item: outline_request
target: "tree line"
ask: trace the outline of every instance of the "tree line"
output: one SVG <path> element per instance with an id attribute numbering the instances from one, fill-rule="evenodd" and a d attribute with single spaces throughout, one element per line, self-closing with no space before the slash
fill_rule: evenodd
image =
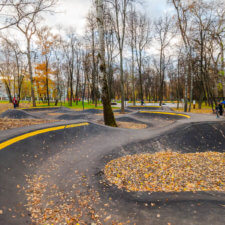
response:
<path id="1" fill-rule="evenodd" d="M 168 0 L 168 6 L 171 10 L 154 19 L 144 11 L 139 1 L 131 0 L 94 0 L 86 18 L 85 31 L 83 35 L 78 35 L 74 28 L 67 28 L 61 25 L 53 29 L 42 25 L 43 15 L 53 11 L 57 1 L 53 0 L 5 0 L 0 4 L 1 32 L 0 76 L 5 85 L 9 99 L 12 100 L 13 96 L 18 96 L 20 100 L 25 97 L 30 97 L 35 107 L 37 98 L 50 104 L 50 100 L 54 99 L 56 105 L 65 100 L 72 106 L 73 101 L 78 102 L 80 98 L 84 98 L 96 105 L 101 98 L 105 109 L 109 111 L 108 121 L 112 116 L 110 102 L 114 100 L 121 100 L 121 112 L 124 112 L 126 100 L 131 100 L 135 106 L 137 101 L 155 101 L 162 105 L 164 100 L 175 100 L 178 105 L 183 99 L 185 112 L 191 111 L 193 100 L 197 101 L 200 109 L 204 101 L 213 108 L 217 101 L 225 97 L 225 76 L 224 71 L 225 67 L 224 54 L 225 8 L 222 0 L 200 0 L 196 1 L 174 0 Z M 23 37 L 23 41 L 16 38 L 17 34 Z M 5 30 L 13 30 L 10 36 Z M 6 11 L 10 12 L 5 16 Z M 115 124 L 112 119 L 111 124 Z"/>

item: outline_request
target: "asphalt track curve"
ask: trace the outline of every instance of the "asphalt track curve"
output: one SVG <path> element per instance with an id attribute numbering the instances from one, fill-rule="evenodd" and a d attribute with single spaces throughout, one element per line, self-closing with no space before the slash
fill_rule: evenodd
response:
<path id="1" fill-rule="evenodd" d="M 41 220 L 47 209 L 57 212 L 54 217 L 59 216 L 58 210 L 69 206 L 68 215 L 80 215 L 84 224 L 141 224 L 183 224 L 187 225 L 206 224 L 225 225 L 224 211 L 225 213 L 225 194 L 220 192 L 172 193 L 126 192 L 108 184 L 104 177 L 103 169 L 106 163 L 113 159 L 129 154 L 148 152 L 152 153 L 169 148 L 182 152 L 206 151 L 207 150 L 224 152 L 225 148 L 225 123 L 223 119 L 216 120 L 214 116 L 199 116 L 191 115 L 191 118 L 176 115 L 171 119 L 172 123 L 164 123 L 163 127 L 157 126 L 141 130 L 128 130 L 103 126 L 87 121 L 76 120 L 61 124 L 48 130 L 48 125 L 31 127 L 27 130 L 20 129 L 16 132 L 5 133 L 4 138 L 0 138 L 0 211 L 0 224 L 8 225 L 41 224 L 68 224 L 64 222 L 50 222 L 51 217 Z M 151 114 L 135 113 L 128 116 L 141 121 L 151 121 Z M 39 196 L 38 201 L 30 205 L 31 200 Z M 25 137 L 18 141 L 17 136 Z M 168 121 L 164 116 L 159 119 Z M 37 182 L 36 178 L 42 178 Z M 3 145 L 8 141 L 8 145 Z"/>
<path id="2" fill-rule="evenodd" d="M 128 109 L 135 110 L 161 110 L 164 109 L 160 106 L 129 106 Z"/>
<path id="3" fill-rule="evenodd" d="M 10 109 L 4 112 L 0 115 L 0 118 L 4 118 L 19 119 L 34 119 L 38 118 L 37 116 L 33 115 L 30 114 L 25 111 L 21 110 L 14 110 L 16 109 L 12 110 Z"/>

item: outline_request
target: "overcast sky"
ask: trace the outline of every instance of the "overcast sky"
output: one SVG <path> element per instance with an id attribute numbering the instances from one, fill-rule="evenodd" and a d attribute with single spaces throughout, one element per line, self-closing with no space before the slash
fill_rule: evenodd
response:
<path id="1" fill-rule="evenodd" d="M 90 8 L 92 0 L 60 0 L 57 9 L 58 13 L 55 15 L 46 17 L 46 24 L 51 25 L 49 26 L 54 26 L 58 24 L 62 24 L 64 26 L 70 26 L 75 27 L 78 33 L 81 34 L 84 32 L 85 22 L 85 18 Z M 161 15 L 167 11 L 171 11 L 171 7 L 166 4 L 167 0 L 144 0 L 143 7 L 143 8 L 149 16 L 154 18 Z"/>

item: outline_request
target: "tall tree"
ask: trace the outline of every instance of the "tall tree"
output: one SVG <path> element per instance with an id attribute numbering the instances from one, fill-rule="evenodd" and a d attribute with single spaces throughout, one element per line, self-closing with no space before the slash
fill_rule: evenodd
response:
<path id="1" fill-rule="evenodd" d="M 185 51 L 187 55 L 191 53 L 189 51 L 190 47 L 189 47 L 190 45 L 188 35 L 189 26 L 188 21 L 188 8 L 191 7 L 190 3 L 185 2 L 182 0 L 171 0 L 174 7 L 176 11 L 178 24 L 182 38 L 185 47 Z M 185 76 L 185 86 L 184 105 L 184 111 L 187 112 L 188 102 L 188 69 L 186 69 Z"/>
<path id="2" fill-rule="evenodd" d="M 36 106 L 33 79 L 33 72 L 31 48 L 31 43 L 33 35 L 36 33 L 38 20 L 40 20 L 40 16 L 45 12 L 50 10 L 55 4 L 57 0 L 37 0 L 33 1 L 33 0 L 28 3 L 30 4 L 25 4 L 27 2 L 23 2 L 24 4 L 16 4 L 16 3 L 12 5 L 12 9 L 14 12 L 14 18 L 16 22 L 16 26 L 18 29 L 24 36 L 26 40 L 26 52 L 28 63 L 29 71 L 31 86 L 31 95 L 33 106 L 34 107 Z"/>
<path id="3" fill-rule="evenodd" d="M 121 113 L 124 113 L 125 108 L 125 104 L 124 83 L 124 70 L 123 66 L 124 62 L 124 55 L 123 57 L 125 39 L 126 35 L 126 23 L 128 11 L 128 5 L 133 1 L 131 0 L 110 0 L 108 1 L 110 4 L 112 9 L 111 12 L 115 12 L 111 15 L 112 20 L 113 18 L 114 28 L 118 44 L 119 51 L 120 65 L 120 76 L 121 96 Z"/>
<path id="4" fill-rule="evenodd" d="M 139 15 L 137 18 L 137 22 L 135 32 L 135 41 L 136 57 L 138 68 L 139 80 L 140 94 L 140 98 L 142 102 L 144 101 L 143 84 L 143 62 L 146 56 L 145 49 L 150 46 L 149 45 L 151 40 L 150 33 L 150 22 L 148 18 L 143 14 L 139 14 Z"/>
<path id="5" fill-rule="evenodd" d="M 132 86 L 132 96 L 133 106 L 137 105 L 136 104 L 135 87 L 135 68 L 135 39 L 137 19 L 137 14 L 131 3 L 131 10 L 130 10 L 127 22 L 128 24 L 128 30 L 129 34 L 128 39 L 128 45 L 130 46 L 131 52 L 131 68 Z"/>
<path id="6" fill-rule="evenodd" d="M 48 106 L 50 106 L 50 102 L 49 77 L 52 72 L 50 68 L 50 60 L 52 53 L 53 40 L 53 36 L 51 33 L 50 29 L 47 27 L 42 27 L 41 29 L 37 31 L 38 39 L 38 45 L 40 46 L 41 50 L 42 64 L 43 67 L 44 65 L 44 72 L 46 83 L 45 82 L 46 89 L 46 93 Z"/>
<path id="7" fill-rule="evenodd" d="M 155 21 L 155 37 L 156 39 L 159 43 L 159 53 L 160 51 L 159 58 L 159 94 L 160 106 L 162 106 L 163 97 L 164 91 L 165 71 L 166 67 L 166 52 L 165 52 L 174 36 L 173 33 L 172 29 L 173 27 L 172 19 L 167 15 L 165 15 L 162 19 L 162 17 Z"/>
<path id="8" fill-rule="evenodd" d="M 104 17 L 103 4 L 103 0 L 96 0 L 96 12 L 98 28 L 99 38 L 99 49 L 100 69 L 101 76 L 102 90 L 102 96 L 104 115 L 104 119 L 105 125 L 108 125 L 113 127 L 117 127 L 117 126 L 112 109 L 111 104 L 110 98 L 109 97 L 109 93 L 107 81 L 106 67 L 105 58 L 105 48 L 104 29 Z"/>

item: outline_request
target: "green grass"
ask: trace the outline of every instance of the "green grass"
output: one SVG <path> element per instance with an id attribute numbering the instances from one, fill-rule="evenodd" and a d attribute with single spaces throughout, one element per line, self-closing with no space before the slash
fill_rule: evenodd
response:
<path id="1" fill-rule="evenodd" d="M 6 103 L 9 103 L 9 101 L 7 100 L 0 100 L 0 103 L 2 104 Z"/>
<path id="2" fill-rule="evenodd" d="M 8 100 L 0 100 L 0 104 L 5 104 L 10 103 Z M 21 100 L 20 99 L 20 103 L 31 103 L 29 101 Z"/>

